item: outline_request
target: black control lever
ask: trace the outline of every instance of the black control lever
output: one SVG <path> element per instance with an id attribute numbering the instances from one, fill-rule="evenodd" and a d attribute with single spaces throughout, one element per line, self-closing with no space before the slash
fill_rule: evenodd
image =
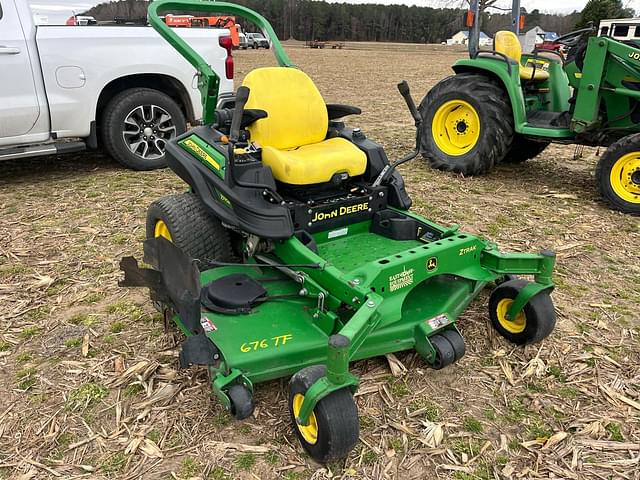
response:
<path id="1" fill-rule="evenodd" d="M 412 97 L 411 98 L 410 89 L 408 83 L 404 80 L 396 86 L 404 99 L 411 114 L 415 122 L 416 127 L 421 123 L 422 119 L 418 112 Z"/>
<path id="2" fill-rule="evenodd" d="M 250 92 L 249 88 L 245 86 L 240 86 L 237 91 L 235 101 L 235 109 L 231 123 L 229 140 L 232 145 L 238 142 L 240 134 L 240 128 L 245 106 L 248 100 Z"/>
<path id="3" fill-rule="evenodd" d="M 385 166 L 371 186 L 376 187 L 386 181 L 396 168 L 398 166 L 415 158 L 420 153 L 421 143 L 421 127 L 422 119 L 411 96 L 409 86 L 407 82 L 404 80 L 396 86 L 404 99 L 413 118 L 416 129 L 416 146 L 413 152 L 389 165 Z"/>

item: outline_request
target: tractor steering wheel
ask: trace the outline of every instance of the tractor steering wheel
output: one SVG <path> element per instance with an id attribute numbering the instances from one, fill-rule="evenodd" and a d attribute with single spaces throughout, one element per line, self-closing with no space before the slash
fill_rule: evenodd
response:
<path id="1" fill-rule="evenodd" d="M 554 41 L 556 42 L 565 45 L 568 47 L 573 47 L 577 45 L 580 41 L 583 35 L 594 32 L 595 30 L 592 24 L 589 26 L 569 33 L 559 37 Z"/>

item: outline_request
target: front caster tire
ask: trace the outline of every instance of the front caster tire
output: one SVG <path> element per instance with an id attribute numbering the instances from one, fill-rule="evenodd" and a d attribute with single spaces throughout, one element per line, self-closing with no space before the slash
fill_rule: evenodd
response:
<path id="1" fill-rule="evenodd" d="M 611 145 L 602 156 L 597 166 L 596 173 L 596 181 L 601 195 L 613 209 L 635 215 L 640 215 L 640 134 L 632 134 L 621 139 Z"/>
<path id="2" fill-rule="evenodd" d="M 110 155 L 124 166 L 136 170 L 151 170 L 166 166 L 165 155 L 166 144 L 172 139 L 186 131 L 186 120 L 184 114 L 174 99 L 159 91 L 147 88 L 132 88 L 121 92 L 113 97 L 104 109 L 100 123 L 103 144 Z"/>
<path id="3" fill-rule="evenodd" d="M 446 331 L 432 335 L 429 340 L 435 351 L 435 358 L 429 364 L 430 367 L 436 370 L 442 369 L 458 361 L 465 353 L 465 345 L 462 337 L 456 330 L 446 330 Z"/>
<path id="4" fill-rule="evenodd" d="M 479 175 L 487 172 L 504 159 L 512 147 L 514 135 L 513 116 L 509 99 L 503 87 L 484 75 L 464 73 L 445 78 L 429 91 L 421 103 L 419 109 L 422 120 L 422 129 L 421 141 L 424 155 L 433 168 L 461 173 L 465 175 Z"/>
<path id="5" fill-rule="evenodd" d="M 193 259 L 204 259 L 220 261 L 230 261 L 233 256 L 229 233 L 222 225 L 220 221 L 209 213 L 195 194 L 191 192 L 166 196 L 152 203 L 148 209 L 146 223 L 146 238 L 153 238 L 161 236 L 172 242 L 186 254 Z"/>
<path id="6" fill-rule="evenodd" d="M 493 326 L 499 334 L 514 344 L 522 345 L 536 343 L 544 339 L 553 331 L 556 321 L 555 309 L 549 292 L 545 290 L 532 297 L 515 319 L 507 319 L 506 315 L 511 305 L 518 294 L 529 282 L 519 279 L 504 282 L 494 289 L 489 299 L 489 315 Z"/>
<path id="7" fill-rule="evenodd" d="M 326 366 L 312 366 L 301 370 L 292 377 L 289 383 L 289 409 L 294 430 L 303 447 L 316 462 L 323 463 L 346 457 L 356 444 L 359 437 L 359 423 L 357 407 L 350 390 L 342 389 L 332 393 L 318 402 L 309 419 L 309 425 L 305 426 L 297 423 L 296 418 L 301 408 L 305 393 L 315 381 L 324 376 L 326 371 Z"/>
<path id="8" fill-rule="evenodd" d="M 230 407 L 230 412 L 236 419 L 241 420 L 245 419 L 251 416 L 254 410 L 254 404 L 252 392 L 248 388 L 243 385 L 238 385 L 238 384 L 230 387 L 227 394 L 231 402 Z"/>

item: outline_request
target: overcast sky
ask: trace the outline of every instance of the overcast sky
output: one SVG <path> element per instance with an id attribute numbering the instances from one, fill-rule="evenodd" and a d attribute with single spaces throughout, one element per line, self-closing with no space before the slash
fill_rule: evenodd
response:
<path id="1" fill-rule="evenodd" d="M 28 0 L 34 12 L 48 17 L 49 23 L 63 23 L 73 12 L 80 13 L 101 2 L 100 0 Z M 522 0 L 522 6 L 530 11 L 536 8 L 542 11 L 567 13 L 576 10 L 581 10 L 588 0 Z M 336 0 L 351 3 L 372 3 L 395 4 L 405 4 L 423 6 L 445 7 L 450 6 L 461 6 L 465 0 Z M 626 5 L 640 12 L 640 0 L 623 0 Z M 511 7 L 511 0 L 502 0 L 497 4 L 504 7 Z"/>

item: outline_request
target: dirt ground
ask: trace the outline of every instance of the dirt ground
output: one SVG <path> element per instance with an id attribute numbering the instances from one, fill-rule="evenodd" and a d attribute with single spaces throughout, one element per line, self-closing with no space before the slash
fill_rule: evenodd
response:
<path id="1" fill-rule="evenodd" d="M 421 159 L 402 168 L 416 211 L 442 224 L 460 223 L 463 230 L 491 238 L 507 251 L 536 251 L 549 247 L 558 253 L 555 299 L 559 323 L 551 337 L 538 345 L 517 349 L 491 331 L 484 294 L 458 322 L 467 343 L 467 356 L 444 371 L 429 370 L 414 352 L 396 355 L 408 371 L 394 378 L 385 358 L 357 362 L 352 368 L 363 379 L 357 399 L 361 422 L 361 440 L 348 459 L 324 467 L 309 461 L 292 433 L 286 410 L 286 379 L 257 386 L 256 413 L 249 421 L 236 422 L 210 397 L 205 369 L 177 370 L 176 334 L 167 332 L 144 292 L 118 288 L 118 259 L 133 254 L 140 257 L 146 207 L 155 199 L 186 188 L 171 171 L 137 172 L 124 170 L 104 155 L 92 153 L 0 163 L 0 478 L 153 478 L 324 479 L 328 478 L 471 479 L 513 478 L 640 479 L 640 220 L 608 210 L 599 200 L 593 180 L 597 150 L 552 145 L 538 158 L 521 166 L 503 165 L 485 177 L 467 178 L 430 170 Z M 417 101 L 439 80 L 450 73 L 449 65 L 464 53 L 440 47 L 360 44 L 341 50 L 310 50 L 292 44 L 289 55 L 313 78 L 328 101 L 359 105 L 364 113 L 348 121 L 384 145 L 390 157 L 397 158 L 412 148 L 413 125 L 394 84 L 406 78 Z M 237 77 L 272 58 L 267 50 L 236 53 Z"/>

